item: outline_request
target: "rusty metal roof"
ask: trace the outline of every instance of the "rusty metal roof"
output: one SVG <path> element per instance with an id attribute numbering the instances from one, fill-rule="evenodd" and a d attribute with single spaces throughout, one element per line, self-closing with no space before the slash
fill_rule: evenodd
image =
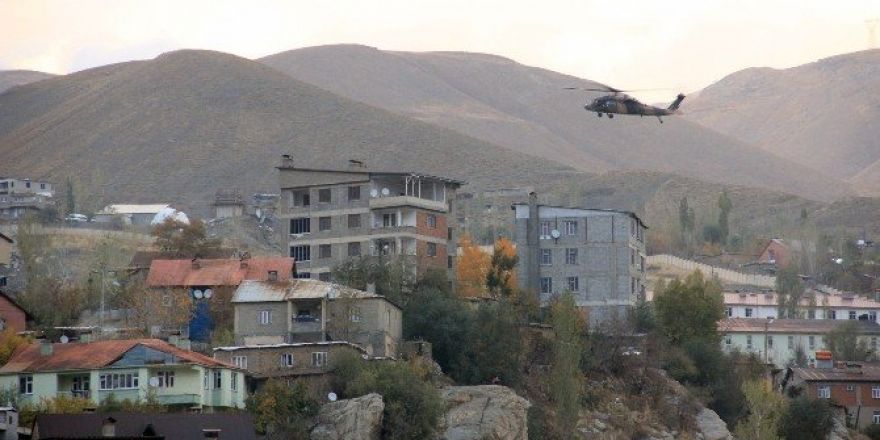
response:
<path id="1" fill-rule="evenodd" d="M 791 367 L 792 373 L 797 377 L 805 381 L 812 382 L 816 381 L 829 382 L 835 381 L 856 382 L 880 382 L 880 366 L 875 364 L 857 363 L 848 363 L 852 367 L 834 368 L 809 368 Z"/>
<path id="2" fill-rule="evenodd" d="M 243 280 L 268 280 L 269 271 L 275 271 L 279 280 L 286 280 L 290 278 L 294 265 L 293 257 L 255 257 L 243 260 L 235 259 L 197 259 L 153 260 L 150 265 L 150 269 L 147 279 L 147 285 L 151 287 L 183 287 L 206 286 L 238 286 Z"/>
<path id="3" fill-rule="evenodd" d="M 180 348 L 158 339 L 129 339 L 125 340 L 110 340 L 85 343 L 52 344 L 52 354 L 42 355 L 40 343 L 34 343 L 18 349 L 10 360 L 0 370 L 0 374 L 8 373 L 37 372 L 98 369 L 107 367 L 123 356 L 126 352 L 139 345 L 170 354 L 178 358 L 180 364 L 192 364 L 210 367 L 218 367 L 239 369 L 233 365 L 224 363 L 207 356 Z"/>
<path id="4" fill-rule="evenodd" d="M 822 319 L 778 319 L 770 320 L 763 318 L 727 318 L 718 322 L 718 331 L 722 333 L 762 333 L 766 331 L 770 333 L 789 333 L 824 334 L 846 323 L 856 323 L 860 334 L 880 335 L 880 324 L 867 321 Z"/>
<path id="5" fill-rule="evenodd" d="M 241 283 L 233 296 L 232 302 L 237 303 L 262 302 L 276 302 L 299 299 L 315 299 L 324 298 L 333 299 L 342 297 L 355 298 L 364 298 L 379 297 L 378 295 L 333 283 L 310 279 L 291 279 L 277 282 L 248 280 Z"/>

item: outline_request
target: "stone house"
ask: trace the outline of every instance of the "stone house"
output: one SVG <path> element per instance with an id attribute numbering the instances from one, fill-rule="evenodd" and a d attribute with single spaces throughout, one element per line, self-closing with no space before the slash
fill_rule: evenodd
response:
<path id="1" fill-rule="evenodd" d="M 234 305 L 234 333 L 236 343 L 242 345 L 256 345 L 307 342 L 346 341 L 362 346 L 369 355 L 379 357 L 397 357 L 402 336 L 402 313 L 399 307 L 381 296 L 331 283 L 309 279 L 296 279 L 282 282 L 258 281 L 244 281 L 234 293 L 232 301 Z"/>
<path id="2" fill-rule="evenodd" d="M 855 362 L 834 362 L 830 357 L 830 352 L 826 352 L 828 356 L 827 361 L 814 368 L 788 367 L 783 374 L 781 385 L 786 394 L 801 394 L 812 398 L 828 400 L 832 405 L 842 408 L 846 415 L 847 424 L 851 427 L 861 430 L 871 425 L 880 425 L 880 365 Z"/>
<path id="3" fill-rule="evenodd" d="M 27 324 L 33 320 L 32 316 L 24 309 L 19 305 L 7 294 L 0 290 L 0 331 L 11 329 L 16 332 L 21 332 L 27 330 Z"/>

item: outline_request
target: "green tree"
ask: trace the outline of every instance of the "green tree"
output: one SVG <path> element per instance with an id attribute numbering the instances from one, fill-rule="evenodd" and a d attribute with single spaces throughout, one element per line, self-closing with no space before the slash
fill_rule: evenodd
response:
<path id="1" fill-rule="evenodd" d="M 742 389 L 750 413 L 737 424 L 734 432 L 737 439 L 744 440 L 781 440 L 778 433 L 779 427 L 779 421 L 785 409 L 785 401 L 783 397 L 769 388 L 765 381 L 753 380 L 744 383 Z"/>
<path id="2" fill-rule="evenodd" d="M 654 304 L 656 314 L 662 329 L 668 340 L 674 344 L 679 344 L 694 339 L 703 339 L 718 342 L 717 322 L 724 317 L 724 311 L 721 287 L 717 281 L 704 279 L 703 274 L 699 271 L 694 271 L 683 281 L 676 278 L 667 284 L 661 281 L 655 289 L 657 293 Z"/>
<path id="3" fill-rule="evenodd" d="M 825 401 L 801 396 L 791 400 L 779 422 L 779 435 L 786 439 L 811 440 L 825 440 L 833 426 L 833 414 L 830 405 Z"/>
<path id="4" fill-rule="evenodd" d="M 693 208 L 689 207 L 687 197 L 685 196 L 680 200 L 679 211 L 679 223 L 682 243 L 687 246 L 689 241 L 688 237 L 693 230 L 695 225 L 695 220 Z"/>
<path id="5" fill-rule="evenodd" d="M 190 258 L 220 247 L 222 241 L 215 239 L 208 239 L 205 223 L 200 220 L 194 220 L 188 223 L 179 221 L 170 216 L 163 222 L 154 227 L 151 234 L 156 238 L 156 245 L 163 251 L 172 253 L 178 256 Z"/>
<path id="6" fill-rule="evenodd" d="M 466 304 L 453 296 L 450 292 L 432 287 L 416 289 L 403 310 L 403 332 L 405 340 L 425 340 L 432 344 L 433 359 L 439 364 L 444 371 L 457 380 L 463 380 L 461 372 L 463 348 L 464 343 L 468 340 L 474 313 Z"/>
<path id="7" fill-rule="evenodd" d="M 573 295 L 567 291 L 553 307 L 552 312 L 552 320 L 555 333 L 554 346 L 554 358 L 550 378 L 551 397 L 555 408 L 558 426 L 563 438 L 572 438 L 575 434 L 580 408 L 580 392 L 582 385 L 582 376 L 579 367 L 583 349 L 581 342 L 581 324 Z"/>
<path id="8" fill-rule="evenodd" d="M 246 408 L 254 417 L 254 421 L 258 431 L 267 434 L 266 439 L 309 439 L 308 427 L 311 418 L 318 413 L 320 404 L 309 397 L 306 386 L 301 382 L 297 381 L 290 385 L 286 385 L 283 381 L 270 379 L 261 389 L 246 399 Z"/>
<path id="9" fill-rule="evenodd" d="M 495 298 L 512 298 L 515 287 L 515 269 L 518 259 L 513 243 L 509 239 L 502 238 L 495 242 L 493 254 L 491 258 L 489 269 L 486 276 L 486 286 L 491 296 Z"/>
<path id="10" fill-rule="evenodd" d="M 369 285 L 374 286 L 377 294 L 384 296 L 396 304 L 405 305 L 409 295 L 412 291 L 416 282 L 412 263 L 403 258 L 395 256 L 363 257 L 353 258 L 336 265 L 332 271 L 334 280 L 339 283 L 356 289 L 367 290 Z"/>
<path id="11" fill-rule="evenodd" d="M 464 381 L 473 384 L 487 383 L 498 379 L 502 385 L 517 386 L 521 378 L 520 368 L 522 349 L 522 341 L 518 330 L 515 309 L 507 300 L 498 302 L 481 304 L 473 318 L 464 348 L 464 354 L 459 374 Z"/>
<path id="12" fill-rule="evenodd" d="M 800 314 L 800 302 L 804 295 L 805 289 L 797 269 L 791 263 L 789 265 L 778 272 L 776 279 L 776 288 L 778 300 L 778 313 L 780 318 L 797 318 Z"/>
<path id="13" fill-rule="evenodd" d="M 859 331 L 859 325 L 857 321 L 846 321 L 829 332 L 826 337 L 828 349 L 832 352 L 833 359 L 837 360 L 854 361 L 866 361 L 869 355 L 869 351 L 865 342 L 858 339 Z"/>
<path id="14" fill-rule="evenodd" d="M 727 244 L 730 230 L 729 229 L 729 217 L 733 206 L 726 190 L 724 190 L 719 197 L 718 202 L 719 211 L 718 224 L 720 235 L 720 242 L 723 244 Z"/>

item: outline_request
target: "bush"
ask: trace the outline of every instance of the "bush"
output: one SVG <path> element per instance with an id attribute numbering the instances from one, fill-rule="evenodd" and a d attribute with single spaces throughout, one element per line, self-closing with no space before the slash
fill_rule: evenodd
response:
<path id="1" fill-rule="evenodd" d="M 779 435 L 787 439 L 810 440 L 824 440 L 833 427 L 833 416 L 831 407 L 826 401 L 802 397 L 798 397 L 790 402 L 779 423 Z"/>
<path id="2" fill-rule="evenodd" d="M 310 418 L 317 414 L 319 407 L 318 403 L 309 397 L 305 384 L 296 381 L 290 386 L 278 380 L 269 380 L 260 390 L 246 399 L 246 409 L 253 414 L 256 427 L 259 432 L 267 434 L 266 438 L 270 440 L 277 439 L 308 439 L 309 435 L 308 428 Z"/>
<path id="3" fill-rule="evenodd" d="M 473 318 L 473 312 L 462 302 L 447 291 L 429 287 L 425 287 L 414 291 L 403 311 L 403 332 L 405 340 L 424 340 L 432 343 L 432 354 L 435 361 L 440 365 L 443 370 L 458 380 L 461 376 L 456 368 L 461 365 L 461 355 L 463 342 L 468 341 L 468 334 Z"/>
<path id="4" fill-rule="evenodd" d="M 871 425 L 864 429 L 863 433 L 872 440 L 880 440 L 880 425 Z"/>

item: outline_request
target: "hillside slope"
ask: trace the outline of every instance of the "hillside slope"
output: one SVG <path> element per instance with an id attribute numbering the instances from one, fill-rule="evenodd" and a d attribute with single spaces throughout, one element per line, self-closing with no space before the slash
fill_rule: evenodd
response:
<path id="1" fill-rule="evenodd" d="M 53 77 L 54 75 L 47 73 L 37 71 L 23 70 L 0 70 L 0 94 L 13 87 L 26 84 Z"/>
<path id="2" fill-rule="evenodd" d="M 880 165 L 875 165 L 875 171 L 859 176 L 865 170 L 880 161 L 880 113 L 880 50 L 870 50 L 836 56 L 788 69 L 753 68 L 734 73 L 701 91 L 698 97 L 684 103 L 683 107 L 686 117 L 701 124 L 765 149 L 781 156 L 841 179 L 851 179 L 863 191 L 867 182 L 880 182 Z"/>
<path id="3" fill-rule="evenodd" d="M 478 188 L 574 175 L 571 168 L 507 150 L 463 135 L 358 103 L 306 84 L 259 63 L 226 54 L 203 51 L 179 51 L 162 55 L 153 60 L 109 65 L 18 87 L 0 96 L 0 158 L 0 174 L 13 173 L 62 182 L 69 177 L 80 183 L 82 197 L 90 196 L 108 202 L 168 202 L 195 209 L 204 216 L 217 188 L 239 188 L 245 193 L 277 190 L 277 175 L 274 169 L 281 153 L 290 153 L 299 164 L 342 167 L 350 157 L 365 160 L 372 169 L 411 169 L 470 180 Z"/>
<path id="4" fill-rule="evenodd" d="M 772 188 L 814 198 L 828 199 L 847 194 L 849 190 L 845 184 L 774 156 L 764 151 L 679 118 L 671 117 L 662 125 L 654 118 L 620 117 L 610 120 L 586 113 L 582 107 L 588 95 L 561 89 L 567 86 L 591 86 L 592 82 L 547 70 L 522 65 L 505 58 L 481 54 L 446 52 L 413 53 L 383 51 L 358 45 L 338 45 L 299 49 L 265 57 L 261 61 L 306 82 L 365 103 L 446 127 L 511 149 L 590 171 L 627 170 L 646 170 L 680 174 L 711 181 Z"/>

